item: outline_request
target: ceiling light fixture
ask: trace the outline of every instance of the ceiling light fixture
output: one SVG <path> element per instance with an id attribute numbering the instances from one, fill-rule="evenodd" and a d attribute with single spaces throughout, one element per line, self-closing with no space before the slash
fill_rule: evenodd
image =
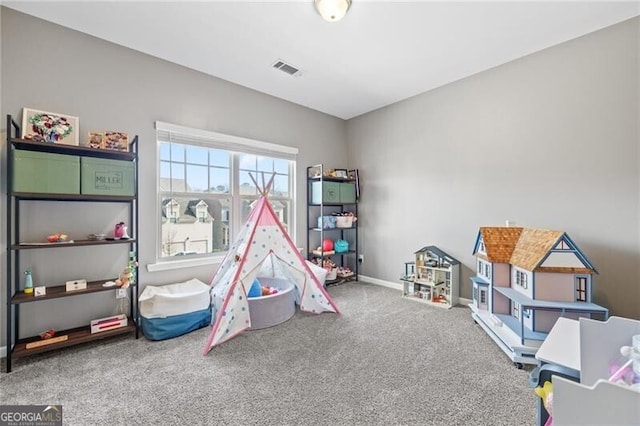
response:
<path id="1" fill-rule="evenodd" d="M 315 6 L 319 14 L 326 20 L 330 22 L 336 22 L 343 18 L 346 14 L 351 4 L 351 0 L 314 0 Z"/>

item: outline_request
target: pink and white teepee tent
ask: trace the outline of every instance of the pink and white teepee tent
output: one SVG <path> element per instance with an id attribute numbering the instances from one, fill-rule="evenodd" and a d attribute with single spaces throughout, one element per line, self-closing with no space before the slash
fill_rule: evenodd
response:
<path id="1" fill-rule="evenodd" d="M 323 286 L 299 252 L 279 220 L 267 198 L 268 192 L 273 182 L 275 173 L 266 185 L 260 190 L 261 196 L 254 206 L 237 240 L 231 247 L 210 283 L 214 317 L 212 330 L 207 340 L 203 354 L 207 354 L 213 347 L 230 339 L 252 326 L 247 296 L 255 278 L 262 272 L 267 271 L 275 277 L 286 279 L 295 285 L 295 299 L 301 310 L 313 313 L 331 312 L 340 313 L 337 307 L 332 301 Z M 257 181 L 251 176 L 254 183 L 258 189 Z"/>

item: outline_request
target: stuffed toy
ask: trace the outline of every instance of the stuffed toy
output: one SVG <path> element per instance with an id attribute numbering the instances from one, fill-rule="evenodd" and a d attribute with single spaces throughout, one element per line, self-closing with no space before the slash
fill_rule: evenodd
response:
<path id="1" fill-rule="evenodd" d="M 133 274 L 131 268 L 127 267 L 120 273 L 119 278 L 115 281 L 117 286 L 121 288 L 128 288 L 130 284 Z"/>

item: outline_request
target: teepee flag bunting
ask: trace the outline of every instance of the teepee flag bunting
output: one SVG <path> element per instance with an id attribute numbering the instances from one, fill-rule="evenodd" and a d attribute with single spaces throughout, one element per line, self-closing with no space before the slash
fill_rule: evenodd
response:
<path id="1" fill-rule="evenodd" d="M 238 238 L 227 253 L 211 282 L 211 294 L 215 319 L 203 353 L 206 355 L 213 347 L 230 339 L 252 326 L 247 295 L 258 274 L 285 279 L 295 284 L 295 300 L 302 311 L 319 314 L 325 312 L 339 313 L 338 308 L 331 299 L 325 289 L 302 256 L 279 220 L 267 198 L 268 192 L 273 182 L 275 173 L 265 186 L 263 177 L 263 189 L 259 189 L 261 196 L 254 206 Z M 258 189 L 257 180 L 250 176 Z"/>

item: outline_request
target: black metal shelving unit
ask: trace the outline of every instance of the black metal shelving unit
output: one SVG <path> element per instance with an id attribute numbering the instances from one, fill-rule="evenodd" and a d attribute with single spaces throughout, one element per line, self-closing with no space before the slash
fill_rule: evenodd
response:
<path id="1" fill-rule="evenodd" d="M 39 296 L 24 293 L 20 288 L 20 252 L 24 250 L 56 250 L 66 248 L 78 247 L 126 245 L 129 251 L 134 253 L 139 257 L 137 238 L 122 240 L 77 240 L 61 243 L 30 243 L 20 241 L 20 209 L 22 201 L 43 201 L 124 203 L 129 206 L 128 232 L 132 235 L 137 235 L 139 222 L 138 209 L 138 161 L 137 150 L 138 136 L 132 138 L 129 152 L 101 150 L 88 147 L 39 142 L 21 138 L 21 129 L 11 116 L 7 114 L 7 162 L 6 173 L 7 191 L 6 214 L 6 334 L 6 372 L 11 372 L 12 358 L 23 357 L 121 334 L 132 333 L 138 338 L 139 334 L 140 315 L 138 309 L 139 287 L 139 274 L 136 266 L 135 271 L 136 283 L 130 286 L 129 311 L 128 326 L 92 334 L 89 326 L 57 331 L 57 335 L 66 336 L 66 340 L 41 346 L 27 347 L 29 343 L 40 341 L 40 336 L 32 336 L 24 338 L 19 335 L 20 315 L 20 306 L 25 303 L 32 303 L 55 299 L 108 291 L 114 292 L 116 287 L 103 287 L 103 283 L 114 278 L 89 282 L 86 289 L 71 291 L 66 291 L 65 285 L 47 286 L 45 295 Z M 14 192 L 12 171 L 15 150 L 20 150 L 127 161 L 134 162 L 134 196 L 128 196 L 36 193 L 38 192 Z"/>
<path id="2" fill-rule="evenodd" d="M 318 218 L 322 216 L 329 216 L 333 213 L 351 212 L 358 218 L 358 204 L 359 192 L 356 188 L 359 184 L 357 170 L 348 170 L 349 174 L 357 177 L 353 178 L 331 177 L 325 176 L 325 166 L 320 165 L 310 166 L 306 168 L 307 184 L 307 253 L 308 259 L 331 259 L 337 266 L 347 267 L 352 271 L 352 275 L 346 276 L 338 276 L 334 279 L 326 279 L 326 285 L 333 285 L 351 281 L 357 281 L 359 272 L 358 221 L 354 222 L 351 227 L 343 228 L 325 228 L 318 225 Z M 325 202 L 324 197 L 320 196 L 320 202 L 314 202 L 313 191 L 313 184 L 318 182 L 321 189 L 325 182 L 354 185 L 354 191 L 356 195 L 354 202 Z M 341 253 L 323 251 L 322 242 L 326 237 L 334 240 L 343 239 L 349 242 L 349 251 Z M 319 246 L 320 250 L 316 250 Z"/>

